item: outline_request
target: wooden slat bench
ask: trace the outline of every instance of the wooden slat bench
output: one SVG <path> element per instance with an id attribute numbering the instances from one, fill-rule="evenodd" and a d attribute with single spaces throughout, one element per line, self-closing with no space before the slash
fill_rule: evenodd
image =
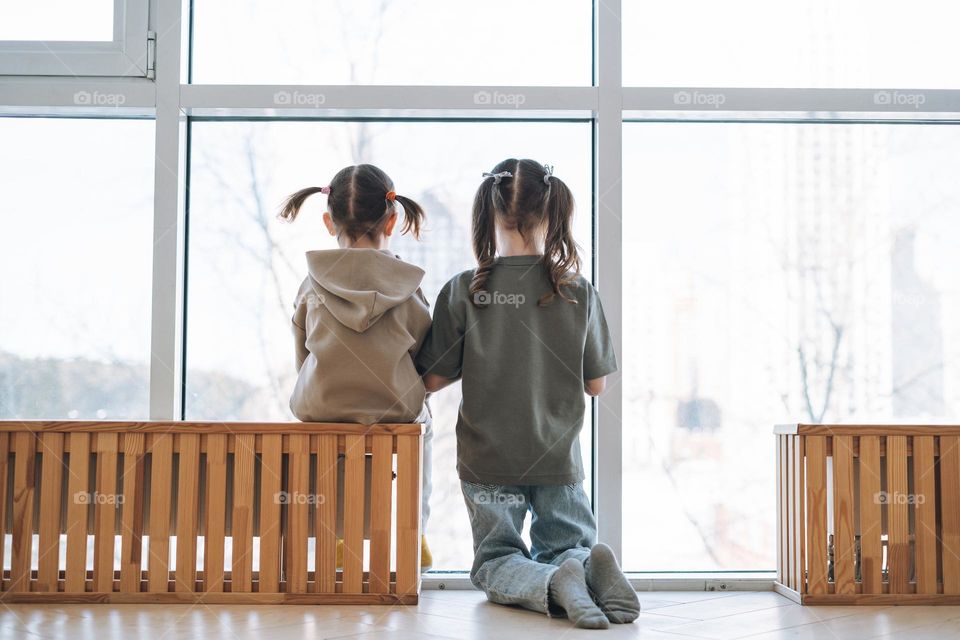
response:
<path id="1" fill-rule="evenodd" d="M 7 563 L 0 543 L 0 568 L 5 567 L 0 584 L 0 602 L 308 604 L 317 603 L 417 603 L 420 586 L 420 515 L 422 427 L 418 424 L 375 424 L 159 422 L 0 421 L 0 529 L 13 538 Z M 337 568 L 338 501 L 342 501 L 343 568 Z"/>
<path id="2" fill-rule="evenodd" d="M 819 425 L 795 424 L 775 426 L 777 481 L 778 576 L 774 589 L 802 604 L 882 605 L 887 604 L 960 604 L 960 425 Z"/>

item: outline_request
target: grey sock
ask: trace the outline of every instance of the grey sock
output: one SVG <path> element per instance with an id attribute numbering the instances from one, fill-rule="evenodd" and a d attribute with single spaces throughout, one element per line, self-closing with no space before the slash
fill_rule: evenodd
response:
<path id="1" fill-rule="evenodd" d="M 636 593 L 621 570 L 610 547 L 602 543 L 598 543 L 591 550 L 590 556 L 585 565 L 585 576 L 588 587 L 605 615 L 611 622 L 619 624 L 634 622 L 640 614 L 640 604 Z"/>
<path id="2" fill-rule="evenodd" d="M 598 629 L 605 629 L 609 627 L 609 623 L 603 612 L 596 605 L 590 596 L 585 580 L 584 568 L 581 562 L 574 558 L 570 558 L 562 563 L 556 572 L 552 575 L 549 585 L 549 597 L 552 602 L 564 609 L 567 615 L 577 628 Z"/>

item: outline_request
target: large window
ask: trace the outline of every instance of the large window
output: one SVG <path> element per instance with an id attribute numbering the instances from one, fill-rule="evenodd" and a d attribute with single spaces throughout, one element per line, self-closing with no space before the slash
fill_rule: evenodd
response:
<path id="1" fill-rule="evenodd" d="M 925 422 L 946 420 L 960 412 L 960 253 L 960 189 L 955 180 L 956 160 L 960 155 L 960 130 L 948 127 L 852 124 L 628 124 L 625 128 L 625 175 L 635 182 L 639 216 L 624 217 L 624 251 L 633 277 L 624 278 L 624 413 L 636 421 L 624 430 L 624 494 L 643 488 L 643 499 L 624 502 L 625 566 L 645 570 L 752 570 L 774 568 L 774 470 L 769 430 L 773 422 Z M 655 529 L 646 525 L 652 512 L 658 517 Z"/>
<path id="2" fill-rule="evenodd" d="M 468 3 L 439 0 L 171 0 L 41 0 L 0 6 L 0 418 L 286 420 L 294 372 L 289 320 L 308 249 L 334 246 L 321 223 L 324 197 L 313 198 L 293 225 L 274 216 L 284 196 L 304 186 L 322 184 L 346 164 L 380 164 L 429 214 L 423 241 L 395 237 L 393 250 L 427 270 L 423 290 L 432 303 L 445 280 L 471 265 L 469 206 L 482 172 L 509 155 L 530 157 L 553 164 L 578 197 L 576 232 L 605 308 L 622 370 L 588 411 L 582 440 L 601 539 L 614 545 L 630 571 L 767 571 L 775 567 L 772 426 L 776 422 L 948 420 L 960 411 L 960 263 L 960 191 L 954 184 L 960 149 L 960 76 L 955 69 L 957 6 L 947 0 L 778 3 L 759 0 L 644 2 L 640 0 L 492 0 Z M 454 427 L 459 388 L 435 395 L 434 510 L 429 529 L 436 569 L 468 569 L 471 559 L 468 524 L 454 471 Z"/>
<path id="3" fill-rule="evenodd" d="M 123 418 L 142 419 L 148 416 L 153 170 L 153 122 L 144 120 L 85 120 L 0 118 L 0 137 L 4 142 L 4 153 L 0 154 L 0 190 L 2 201 L 0 244 L 0 418 Z"/>
<path id="4" fill-rule="evenodd" d="M 401 257 L 426 269 L 423 291 L 431 303 L 449 277 L 474 265 L 470 243 L 470 207 L 483 173 L 505 157 L 501 140 L 511 140 L 514 149 L 554 164 L 556 171 L 584 201 L 576 218 L 576 235 L 583 248 L 589 277 L 592 240 L 589 200 L 591 131 L 588 123 L 483 122 L 479 123 L 391 122 L 196 122 L 192 128 L 189 270 L 188 275 L 186 413 L 188 419 L 239 420 L 290 420 L 289 399 L 296 377 L 290 326 L 294 297 L 306 271 L 304 251 L 338 246 L 320 222 L 325 198 L 316 195 L 293 225 L 275 219 L 282 198 L 305 186 L 322 186 L 342 167 L 360 160 L 355 150 L 360 148 L 394 179 L 398 192 L 419 201 L 427 212 L 427 224 L 421 241 L 398 235 L 390 246 Z M 470 547 L 459 543 L 470 536 L 455 471 L 456 444 L 453 430 L 460 400 L 459 385 L 434 395 L 434 492 L 429 537 L 435 551 L 434 566 L 439 569 L 467 569 L 471 564 Z M 591 459 L 590 419 L 583 434 L 584 458 Z"/>
<path id="5" fill-rule="evenodd" d="M 762 0 L 674 0 L 670 2 L 623 1 L 624 84 L 636 86 L 904 88 L 909 89 L 960 88 L 960 77 L 956 70 L 957 49 L 954 26 L 960 21 L 960 6 L 950 0 L 919 0 L 906 5 L 895 0 L 813 0 L 791 3 Z"/>
<path id="6" fill-rule="evenodd" d="M 0 5 L 0 74 L 66 76 L 121 76 L 144 77 L 152 74 L 151 37 L 148 31 L 148 0 L 32 0 L 28 2 L 5 2 Z"/>
<path id="7" fill-rule="evenodd" d="M 195 4 L 193 82 L 206 83 L 440 85 L 551 85 L 582 86 L 591 84 L 591 2 L 587 0 L 489 0 L 469 3 L 440 0 L 285 0 L 281 2 L 258 0 L 244 3 L 241 11 L 232 0 L 209 0 Z"/>

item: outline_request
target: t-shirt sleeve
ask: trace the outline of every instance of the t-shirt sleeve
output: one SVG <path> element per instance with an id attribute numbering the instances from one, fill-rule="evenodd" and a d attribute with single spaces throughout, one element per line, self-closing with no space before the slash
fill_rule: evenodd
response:
<path id="1" fill-rule="evenodd" d="M 431 373 L 450 379 L 460 378 L 463 363 L 464 311 L 462 307 L 451 301 L 451 283 L 448 283 L 441 291 L 437 299 L 431 328 L 417 357 L 417 367 L 421 374 Z"/>
<path id="2" fill-rule="evenodd" d="M 584 380 L 590 380 L 603 377 L 618 370 L 617 361 L 613 343 L 609 333 L 599 296 L 591 284 L 589 291 L 589 300 L 586 339 L 584 348 L 583 369 Z"/>

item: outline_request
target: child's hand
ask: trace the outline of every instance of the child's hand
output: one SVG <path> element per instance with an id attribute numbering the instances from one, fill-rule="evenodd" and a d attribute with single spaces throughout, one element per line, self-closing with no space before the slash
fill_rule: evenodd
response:
<path id="1" fill-rule="evenodd" d="M 606 376 L 598 378 L 585 381 L 584 388 L 585 393 L 593 397 L 600 395 L 605 389 L 605 384 Z"/>
<path id="2" fill-rule="evenodd" d="M 432 393 L 438 391 L 456 381 L 451 379 L 431 373 L 427 373 L 423 375 L 424 387 L 428 393 Z"/>

